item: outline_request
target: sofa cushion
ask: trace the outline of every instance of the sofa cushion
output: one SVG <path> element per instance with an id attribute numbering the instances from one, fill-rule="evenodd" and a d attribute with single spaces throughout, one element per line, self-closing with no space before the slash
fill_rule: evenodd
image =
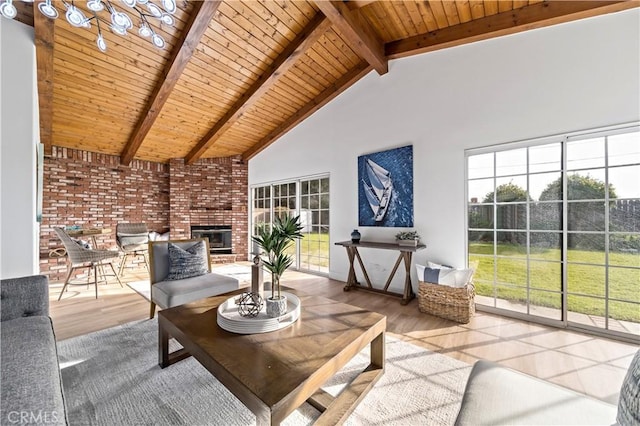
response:
<path id="1" fill-rule="evenodd" d="M 170 234 L 169 232 L 161 233 L 163 234 L 153 231 L 152 230 L 149 234 L 149 240 L 152 241 L 168 241 L 170 238 Z"/>
<path id="2" fill-rule="evenodd" d="M 18 416 L 26 414 L 29 424 L 66 424 L 66 419 L 62 388 L 62 383 L 58 363 L 56 344 L 50 318 L 45 316 L 31 316 L 1 322 L 2 339 L 0 340 L 1 350 L 1 385 L 2 424 L 24 424 Z"/>
<path id="3" fill-rule="evenodd" d="M 201 275 L 208 273 L 208 259 L 206 251 L 206 245 L 201 241 L 186 249 L 186 250 L 172 243 L 168 243 L 169 265 L 169 273 L 165 280 L 180 280 Z"/>
<path id="4" fill-rule="evenodd" d="M 0 317 L 1 322 L 17 318 L 40 315 L 45 316 L 49 316 L 49 289 L 47 276 L 42 275 L 23 277 L 0 280 L 0 298 L 1 302 Z"/>
<path id="5" fill-rule="evenodd" d="M 474 366 L 469 377 L 463 398 L 462 405 L 455 423 L 457 425 L 558 425 L 609 425 L 615 422 L 616 407 L 559 386 L 498 365 L 487 361 L 478 361 Z"/>
<path id="6" fill-rule="evenodd" d="M 238 279 L 214 273 L 208 273 L 206 274 L 180 280 L 166 280 L 156 283 L 151 286 L 151 296 L 153 301 L 162 308 L 174 307 L 186 303 L 217 295 L 238 289 L 240 287 Z"/>
<path id="7" fill-rule="evenodd" d="M 129 251 L 140 250 L 146 250 L 149 239 L 147 234 L 137 235 L 130 235 L 132 236 L 124 235 L 119 235 L 118 238 L 120 246 L 125 250 Z"/>
<path id="8" fill-rule="evenodd" d="M 473 269 L 458 269 L 437 265 L 441 267 L 435 268 L 416 264 L 416 269 L 419 281 L 420 281 L 460 288 L 465 286 L 470 281 L 473 274 Z"/>
<path id="9" fill-rule="evenodd" d="M 440 264 L 433 262 L 429 261 L 428 260 L 427 265 L 429 268 L 438 269 L 453 269 L 453 266 L 446 265 Z"/>
<path id="10" fill-rule="evenodd" d="M 621 425 L 640 425 L 640 349 L 633 358 L 622 385 L 619 400 L 617 418 L 617 422 Z"/>

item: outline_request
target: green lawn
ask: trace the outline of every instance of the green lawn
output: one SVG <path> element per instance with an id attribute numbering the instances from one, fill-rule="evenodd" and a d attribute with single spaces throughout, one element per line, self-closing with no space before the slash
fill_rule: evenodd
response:
<path id="1" fill-rule="evenodd" d="M 527 277 L 526 252 L 524 247 L 510 244 L 498 244 L 497 255 L 507 257 L 494 259 L 485 255 L 493 255 L 493 244 L 481 243 L 469 243 L 469 263 L 477 262 L 478 266 L 474 278 L 477 294 L 494 297 L 494 266 L 497 266 L 495 289 L 498 298 L 527 303 Z M 603 316 L 605 315 L 605 301 L 592 296 L 605 296 L 606 269 L 603 265 L 605 257 L 602 251 L 570 250 L 568 254 L 568 311 Z M 559 249 L 536 249 L 530 256 L 530 304 L 560 309 L 561 305 L 561 295 L 547 290 L 559 291 L 561 287 L 561 254 Z M 609 297 L 623 300 L 628 302 L 609 301 L 609 316 L 614 319 L 640 322 L 640 305 L 626 302 L 640 303 L 640 269 L 629 269 L 609 266 Z M 640 255 L 629 253 L 610 253 L 609 265 L 640 267 Z M 575 263 L 586 263 L 590 265 L 579 265 Z"/>
<path id="2" fill-rule="evenodd" d="M 304 233 L 303 237 L 300 241 L 301 253 L 301 261 L 304 263 L 308 263 L 311 265 L 316 265 L 327 268 L 329 267 L 329 234 L 308 233 Z"/>

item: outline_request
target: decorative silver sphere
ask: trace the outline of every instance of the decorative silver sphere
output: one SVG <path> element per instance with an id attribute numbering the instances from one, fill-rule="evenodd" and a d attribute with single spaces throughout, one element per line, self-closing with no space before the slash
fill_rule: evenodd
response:
<path id="1" fill-rule="evenodd" d="M 260 312 L 262 308 L 263 304 L 263 298 L 259 294 L 250 292 L 245 292 L 247 293 L 242 293 L 235 303 L 238 305 L 238 310 L 239 314 L 243 317 L 256 317 Z"/>

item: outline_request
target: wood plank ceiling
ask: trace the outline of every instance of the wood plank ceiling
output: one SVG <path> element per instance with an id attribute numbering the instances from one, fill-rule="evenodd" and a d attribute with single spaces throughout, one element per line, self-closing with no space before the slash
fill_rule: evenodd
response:
<path id="1" fill-rule="evenodd" d="M 231 0 L 199 2 L 181 0 L 174 27 L 162 26 L 159 31 L 168 43 L 162 51 L 136 35 L 122 37 L 103 31 L 109 49 L 104 54 L 95 47 L 95 30 L 73 28 L 62 17 L 52 22 L 45 18 L 28 3 L 14 2 L 19 8 L 18 20 L 35 27 L 42 141 L 49 150 L 52 145 L 117 155 L 125 166 L 135 159 L 165 162 L 172 158 L 184 158 L 190 164 L 201 158 L 241 155 L 248 160 L 369 72 L 387 73 L 389 60 L 541 27 L 640 6 L 640 1 L 482 1 L 288 1 L 282 0 L 248 1 Z M 61 2 L 55 1 L 58 10 L 65 10 Z M 76 6 L 84 8 L 83 2 L 75 1 Z"/>

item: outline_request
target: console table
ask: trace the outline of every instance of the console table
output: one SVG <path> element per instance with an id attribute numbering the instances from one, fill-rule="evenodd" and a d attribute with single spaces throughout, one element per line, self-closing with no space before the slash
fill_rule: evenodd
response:
<path id="1" fill-rule="evenodd" d="M 422 243 L 415 246 L 402 245 L 395 243 L 361 241 L 357 244 L 350 241 L 344 241 L 335 243 L 335 244 L 346 248 L 350 264 L 349 272 L 346 286 L 344 287 L 344 291 L 349 291 L 353 288 L 372 292 L 401 297 L 401 304 L 405 305 L 416 296 L 412 288 L 411 277 L 411 264 L 412 254 L 427 247 Z M 374 288 L 370 280 L 359 252 L 358 248 L 365 248 L 400 251 L 399 256 L 391 272 L 383 289 Z M 405 285 L 403 294 L 388 291 L 389 286 L 398 269 L 399 265 L 404 260 L 405 269 Z M 361 285 L 357 280 L 354 265 L 355 258 L 357 259 L 364 276 L 367 286 Z"/>

